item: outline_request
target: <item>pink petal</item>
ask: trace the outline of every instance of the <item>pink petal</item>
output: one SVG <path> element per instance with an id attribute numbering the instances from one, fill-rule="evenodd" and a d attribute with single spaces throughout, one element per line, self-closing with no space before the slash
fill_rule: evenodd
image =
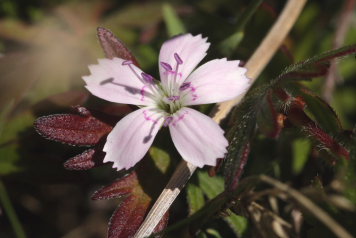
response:
<path id="1" fill-rule="evenodd" d="M 153 95 L 152 91 L 145 81 L 143 80 L 141 75 L 142 71 L 133 64 L 127 65 L 121 64 L 126 61 L 117 57 L 112 59 L 99 59 L 99 64 L 95 65 L 90 65 L 89 68 L 91 75 L 82 77 L 86 83 L 86 88 L 94 95 L 105 100 L 118 103 L 140 105 L 150 105 L 153 101 Z"/>
<path id="2" fill-rule="evenodd" d="M 169 73 L 167 76 L 166 70 L 161 66 L 161 62 L 169 64 L 174 71 L 177 64 L 177 60 L 174 55 L 176 53 L 183 62 L 179 66 L 178 72 L 180 73 L 180 79 L 182 83 L 199 63 L 206 55 L 206 52 L 209 47 L 210 43 L 207 42 L 207 38 L 202 38 L 202 35 L 193 36 L 190 34 L 183 34 L 175 37 L 167 41 L 162 45 L 159 56 L 159 67 L 161 80 L 164 85 L 167 85 L 167 80 L 171 79 Z"/>
<path id="3" fill-rule="evenodd" d="M 112 132 L 108 135 L 106 143 L 103 150 L 107 153 L 103 162 L 114 162 L 113 167 L 118 170 L 130 168 L 143 158 L 151 145 L 158 131 L 161 127 L 164 119 L 160 113 L 150 107 L 144 107 L 129 114 L 117 123 Z"/>
<path id="4" fill-rule="evenodd" d="M 183 158 L 185 160 L 196 166 L 201 167 L 205 165 L 210 165 L 215 166 L 217 158 L 222 158 L 227 151 L 228 142 L 224 136 L 224 131 L 209 117 L 193 109 L 187 108 L 183 108 L 175 114 L 173 119 L 169 126 L 170 132 L 175 146 Z"/>
<path id="5" fill-rule="evenodd" d="M 198 68 L 188 77 L 184 83 L 186 84 L 190 82 L 190 87 L 181 92 L 187 92 L 184 99 L 185 105 L 193 105 L 213 103 L 225 101 L 232 99 L 247 91 L 250 85 L 249 79 L 245 76 L 246 69 L 238 66 L 240 61 L 228 61 L 225 59 L 218 59 L 207 62 Z"/>

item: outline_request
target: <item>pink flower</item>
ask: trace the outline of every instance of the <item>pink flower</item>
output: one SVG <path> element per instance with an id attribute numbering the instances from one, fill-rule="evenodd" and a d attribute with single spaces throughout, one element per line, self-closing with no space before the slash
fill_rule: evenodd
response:
<path id="1" fill-rule="evenodd" d="M 114 162 L 113 167 L 119 169 L 127 169 L 133 166 L 142 159 L 152 144 L 157 132 L 162 126 L 168 127 L 174 144 L 178 151 L 185 160 L 196 166 L 201 167 L 205 165 L 216 165 L 216 159 L 224 156 L 228 142 L 224 136 L 224 131 L 209 117 L 186 106 L 220 102 L 232 99 L 245 92 L 249 86 L 249 80 L 245 75 L 246 69 L 238 66 L 240 61 L 228 61 L 224 58 L 210 61 L 193 70 L 205 56 L 210 44 L 201 35 L 195 36 L 184 34 L 166 41 L 161 48 L 159 58 L 159 68 L 161 81 L 156 80 L 150 75 L 145 73 L 131 62 L 119 58 L 98 60 L 99 64 L 89 66 L 91 75 L 83 77 L 87 89 L 93 94 L 98 97 L 112 102 L 139 105 L 140 109 L 129 114 L 121 120 L 117 124 L 108 136 L 103 150 L 107 153 L 103 162 Z"/>

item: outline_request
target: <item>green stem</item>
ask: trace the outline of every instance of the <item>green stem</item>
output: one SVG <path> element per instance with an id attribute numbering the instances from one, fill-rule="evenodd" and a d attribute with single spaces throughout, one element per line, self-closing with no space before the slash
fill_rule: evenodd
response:
<path id="1" fill-rule="evenodd" d="M 6 190 L 4 183 L 0 180 L 0 202 L 7 215 L 10 222 L 17 238 L 26 238 L 26 235 L 22 226 L 11 203 L 10 199 Z"/>

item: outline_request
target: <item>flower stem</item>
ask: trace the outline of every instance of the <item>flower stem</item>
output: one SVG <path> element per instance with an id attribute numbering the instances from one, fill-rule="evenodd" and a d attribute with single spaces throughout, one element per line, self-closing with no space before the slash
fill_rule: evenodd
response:
<path id="1" fill-rule="evenodd" d="M 22 226 L 20 222 L 12 205 L 7 192 L 5 186 L 1 180 L 0 181 L 0 202 L 8 217 L 10 223 L 14 231 L 17 238 L 26 238 L 26 235 Z"/>
<path id="2" fill-rule="evenodd" d="M 266 66 L 281 44 L 296 21 L 302 10 L 307 0 L 288 0 L 288 1 L 281 14 L 265 38 L 248 61 L 245 66 L 248 70 L 247 75 L 251 80 L 252 84 Z M 172 176 L 166 187 L 156 201 L 151 210 L 134 236 L 136 238 L 143 238 L 149 236 L 157 225 L 163 216 L 169 208 L 184 186 L 196 169 L 195 166 L 182 160 L 182 161 Z M 235 105 L 239 103 L 243 96 L 243 95 L 234 99 L 217 105 L 213 110 L 213 120 L 218 123 L 227 116 L 227 115 Z"/>

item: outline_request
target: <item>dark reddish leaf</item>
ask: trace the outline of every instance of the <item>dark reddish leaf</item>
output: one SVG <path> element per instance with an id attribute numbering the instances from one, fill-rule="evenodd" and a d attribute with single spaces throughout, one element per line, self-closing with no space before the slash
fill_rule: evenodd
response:
<path id="1" fill-rule="evenodd" d="M 84 108 L 78 108 L 78 110 L 83 110 L 82 115 L 66 114 L 60 114 L 41 117 L 35 121 L 34 126 L 37 132 L 44 137 L 48 139 L 72 145 L 83 146 L 91 146 L 96 144 L 106 135 L 112 130 L 112 126 L 100 120 L 93 116 Z"/>
<path id="2" fill-rule="evenodd" d="M 306 129 L 307 133 L 310 135 L 322 145 L 322 147 L 330 149 L 332 152 L 340 156 L 342 156 L 348 159 L 350 158 L 350 154 L 348 150 L 339 143 L 332 137 L 320 128 L 315 125 L 309 125 Z"/>
<path id="3" fill-rule="evenodd" d="M 169 218 L 169 212 L 166 212 L 164 216 L 162 218 L 160 222 L 158 223 L 153 232 L 156 233 L 161 231 L 165 228 L 167 227 Z M 157 236 L 158 235 L 154 236 L 157 237 Z"/>
<path id="4" fill-rule="evenodd" d="M 117 198 L 123 198 L 119 206 L 112 216 L 109 223 L 108 238 L 123 238 L 132 237 L 137 231 L 150 207 L 151 202 L 151 198 L 145 193 L 140 184 L 135 170 L 132 173 L 99 190 L 93 194 L 92 199 L 97 200 Z M 168 213 L 166 213 L 154 231 L 158 232 L 162 230 L 167 226 L 168 220 Z"/>
<path id="5" fill-rule="evenodd" d="M 71 158 L 64 163 L 64 167 L 69 170 L 86 170 L 103 165 L 103 161 L 105 154 L 102 150 L 102 146 L 98 147 L 86 150 L 82 153 L 76 156 Z"/>
<path id="6" fill-rule="evenodd" d="M 304 111 L 305 104 L 303 100 L 297 97 L 293 102 L 287 113 L 288 118 L 291 123 L 297 126 L 301 126 L 307 134 L 307 135 L 312 137 L 316 141 L 324 148 L 330 149 L 332 152 L 340 156 L 344 156 L 347 159 L 349 159 L 349 151 L 339 143 L 330 135 L 317 125 L 318 124 L 308 117 L 308 116 Z"/>
<path id="7" fill-rule="evenodd" d="M 128 194 L 132 192 L 135 188 L 140 186 L 139 183 L 136 172 L 133 172 L 117 180 L 111 184 L 105 187 L 104 187 L 97 191 L 92 195 L 92 199 L 95 200 L 100 200 L 116 198 L 121 197 Z"/>
<path id="8" fill-rule="evenodd" d="M 234 177 L 233 175 L 232 181 L 230 187 L 233 190 L 235 190 L 237 187 L 241 177 L 244 171 L 244 168 L 247 162 L 250 152 L 250 143 L 248 143 L 244 146 L 242 155 L 240 160 L 239 161 L 238 168 L 235 172 Z"/>
<path id="9" fill-rule="evenodd" d="M 109 223 L 108 238 L 126 238 L 133 237 L 138 229 L 142 223 L 149 208 L 150 200 L 143 199 L 134 195 L 130 195 L 124 199 L 112 216 Z M 154 232 L 159 232 L 163 230 L 167 226 L 168 220 L 168 212 L 162 219 L 158 224 L 154 230 Z"/>
<path id="10" fill-rule="evenodd" d="M 132 237 L 135 233 L 143 221 L 149 202 L 149 200 L 144 203 L 141 202 L 138 198 L 133 195 L 129 195 L 128 197 L 124 199 L 118 208 L 113 214 L 110 220 L 109 225 L 108 234 L 108 238 L 125 238 Z"/>
<path id="11" fill-rule="evenodd" d="M 98 27 L 97 30 L 97 34 L 101 45 L 107 58 L 113 59 L 111 58 L 118 57 L 127 60 L 131 60 L 136 66 L 140 66 L 139 65 L 136 59 L 131 52 L 120 39 L 117 38 L 111 31 L 107 29 L 102 27 Z"/>
<path id="12" fill-rule="evenodd" d="M 277 138 L 279 135 L 284 126 L 284 122 L 285 116 L 277 112 L 276 107 L 276 106 L 272 100 L 272 94 L 270 91 L 263 99 L 261 102 L 260 110 L 258 112 L 257 120 L 257 124 L 259 129 L 265 136 L 273 138 Z"/>

